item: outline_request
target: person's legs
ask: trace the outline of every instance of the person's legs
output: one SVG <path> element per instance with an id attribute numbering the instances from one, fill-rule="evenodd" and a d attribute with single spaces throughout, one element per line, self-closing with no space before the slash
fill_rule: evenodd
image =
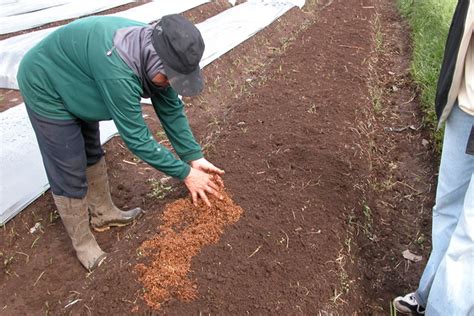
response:
<path id="1" fill-rule="evenodd" d="M 100 139 L 100 135 L 99 122 L 92 122 L 80 121 L 81 131 L 83 136 L 86 156 L 87 162 L 87 168 L 99 162 L 104 155 L 104 152 L 101 145 Z"/>
<path id="2" fill-rule="evenodd" d="M 451 238 L 446 254 L 443 258 L 436 272 L 428 298 L 426 312 L 429 315 L 474 315 L 474 173 L 472 173 L 469 187 L 464 198 L 464 205 L 457 225 Z"/>
<path id="3" fill-rule="evenodd" d="M 86 167 L 87 162 L 84 145 L 84 140 L 81 133 L 80 120 L 55 120 L 44 117 L 35 113 L 26 106 L 27 112 L 36 135 L 37 140 L 42 157 L 51 190 L 56 195 L 80 199 L 85 197 L 87 192 Z"/>
<path id="4" fill-rule="evenodd" d="M 429 260 L 421 278 L 419 286 L 415 294 L 416 299 L 420 305 L 426 306 L 429 294 L 432 289 L 432 285 L 441 261 L 445 255 L 449 244 L 462 212 L 467 190 L 469 186 L 474 168 L 474 156 L 465 153 L 468 139 L 471 128 L 474 123 L 474 117 L 467 114 L 455 106 L 446 124 L 436 197 L 436 203 L 433 209 L 432 236 L 432 250 Z"/>
<path id="5" fill-rule="evenodd" d="M 123 211 L 117 208 L 114 204 L 111 197 L 107 172 L 106 164 L 102 148 L 100 142 L 99 122 L 89 122 L 81 121 L 81 129 L 85 144 L 85 150 L 87 158 L 87 169 L 86 171 L 88 186 L 87 202 L 91 217 L 91 226 L 97 231 L 103 231 L 107 230 L 111 227 L 128 225 L 143 212 L 139 207 L 128 211 Z"/>
<path id="6" fill-rule="evenodd" d="M 55 202 L 64 225 L 70 237 L 78 258 L 81 263 L 86 269 L 91 270 L 98 266 L 105 258 L 105 254 L 100 248 L 90 230 L 88 207 L 86 198 L 87 190 L 86 172 L 87 158 L 84 140 L 81 129 L 81 121 L 76 119 L 68 120 L 57 120 L 49 119 L 35 113 L 27 107 L 28 114 L 35 133 Z"/>

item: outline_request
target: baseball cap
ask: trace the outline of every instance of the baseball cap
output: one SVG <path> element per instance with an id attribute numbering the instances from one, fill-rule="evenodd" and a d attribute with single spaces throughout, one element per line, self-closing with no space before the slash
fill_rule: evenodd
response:
<path id="1" fill-rule="evenodd" d="M 205 46 L 203 39 L 200 32 L 195 25 L 185 18 L 177 14 L 163 16 L 155 26 L 152 35 L 152 44 L 163 63 L 164 70 L 171 86 L 179 94 L 183 96 L 191 96 L 199 94 L 202 90 L 204 86 L 204 82 L 199 64 L 203 54 Z"/>

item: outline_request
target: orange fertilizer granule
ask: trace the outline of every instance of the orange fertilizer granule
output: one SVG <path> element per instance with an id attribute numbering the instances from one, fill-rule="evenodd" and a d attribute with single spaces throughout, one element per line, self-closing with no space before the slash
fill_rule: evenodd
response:
<path id="1" fill-rule="evenodd" d="M 190 270 L 192 258 L 197 255 L 204 246 L 217 243 L 225 227 L 238 221 L 243 211 L 241 207 L 235 204 L 226 192 L 222 190 L 223 199 L 219 200 L 213 196 L 208 196 L 212 206 L 208 208 L 203 202 L 196 208 L 189 199 L 180 199 L 166 206 L 162 216 L 162 224 L 159 229 L 159 233 L 153 238 L 144 242 L 140 248 L 145 256 L 151 256 L 151 265 L 137 264 L 134 269 L 139 273 L 139 280 L 145 288 L 144 299 L 148 305 L 154 309 L 159 309 L 163 303 L 173 298 L 189 301 L 195 298 L 197 294 L 197 284 L 189 279 L 188 274 Z"/>

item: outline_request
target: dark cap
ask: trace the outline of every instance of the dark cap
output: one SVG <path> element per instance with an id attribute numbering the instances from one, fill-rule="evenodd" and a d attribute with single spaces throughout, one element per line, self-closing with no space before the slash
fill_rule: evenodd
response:
<path id="1" fill-rule="evenodd" d="M 204 84 L 202 75 L 199 63 L 202 57 L 205 47 L 203 39 L 199 30 L 188 20 L 182 16 L 175 14 L 163 16 L 156 25 L 152 34 L 152 43 L 156 51 L 163 63 L 165 72 L 171 86 L 175 89 L 177 93 L 183 96 L 192 96 L 198 94 L 202 91 Z"/>

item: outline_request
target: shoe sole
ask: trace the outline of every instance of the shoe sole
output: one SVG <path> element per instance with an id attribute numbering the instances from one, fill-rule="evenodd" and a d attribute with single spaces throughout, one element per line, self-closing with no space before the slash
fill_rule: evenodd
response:
<path id="1" fill-rule="evenodd" d="M 404 305 L 399 302 L 393 302 L 393 305 L 396 311 L 402 314 L 409 315 L 418 315 L 420 314 L 412 310 L 407 306 Z"/>
<path id="2" fill-rule="evenodd" d="M 121 227 L 129 225 L 134 221 L 132 221 L 128 223 L 117 223 L 106 225 L 108 226 L 98 227 L 92 226 L 93 230 L 97 232 L 103 232 L 108 230 L 113 227 Z"/>

